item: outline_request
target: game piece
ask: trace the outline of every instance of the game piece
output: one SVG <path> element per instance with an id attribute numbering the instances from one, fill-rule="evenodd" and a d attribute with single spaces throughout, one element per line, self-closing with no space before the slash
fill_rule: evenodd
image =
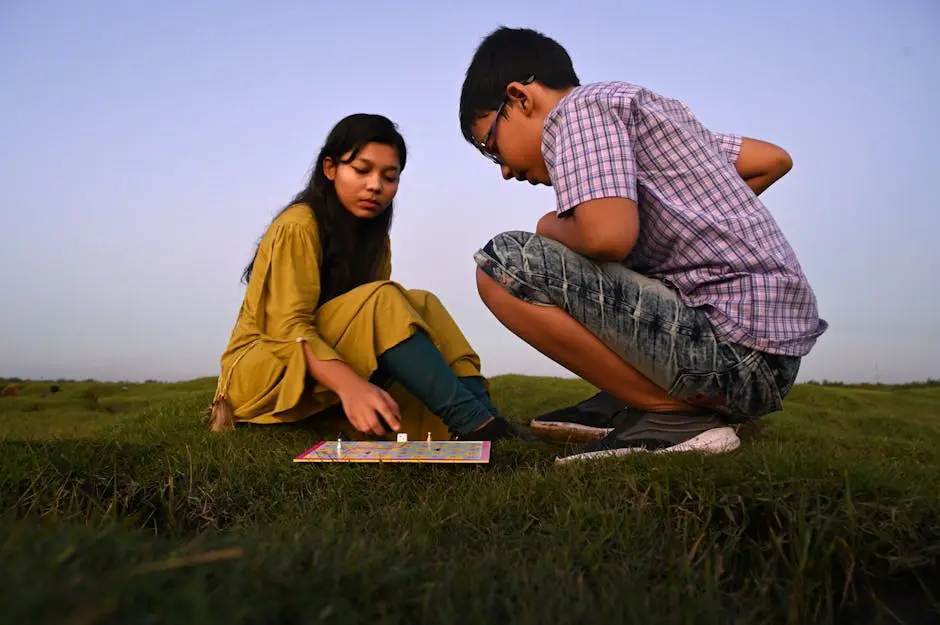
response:
<path id="1" fill-rule="evenodd" d="M 342 457 L 342 442 L 341 435 L 337 437 L 336 449 L 336 453 L 337 457 Z"/>
<path id="2" fill-rule="evenodd" d="M 408 437 L 407 433 L 399 433 L 397 436 L 397 442 L 406 442 L 408 441 Z"/>
<path id="3" fill-rule="evenodd" d="M 430 430 L 428 433 L 427 439 L 427 443 L 429 446 L 432 442 L 432 438 Z"/>
<path id="4" fill-rule="evenodd" d="M 292 460 L 297 463 L 305 462 L 390 463 L 455 463 L 484 464 L 489 462 L 491 441 L 434 441 L 430 443 L 415 441 L 402 442 L 394 441 L 347 441 L 342 448 L 342 453 L 335 453 L 332 446 L 326 441 L 321 441 Z"/>

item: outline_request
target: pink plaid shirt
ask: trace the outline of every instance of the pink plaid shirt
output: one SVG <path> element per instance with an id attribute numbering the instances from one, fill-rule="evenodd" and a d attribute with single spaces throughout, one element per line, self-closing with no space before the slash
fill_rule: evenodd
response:
<path id="1" fill-rule="evenodd" d="M 543 131 L 542 150 L 557 198 L 557 212 L 563 213 L 586 201 L 606 197 L 624 197 L 637 202 L 641 222 L 638 242 L 623 264 L 637 272 L 672 285 L 687 306 L 703 308 L 720 338 L 769 353 L 804 357 L 829 325 L 819 317 L 815 296 L 792 249 L 770 212 L 742 179 L 733 167 L 741 147 L 740 136 L 710 133 L 683 103 L 625 82 L 603 82 L 576 87 L 548 114 Z"/>

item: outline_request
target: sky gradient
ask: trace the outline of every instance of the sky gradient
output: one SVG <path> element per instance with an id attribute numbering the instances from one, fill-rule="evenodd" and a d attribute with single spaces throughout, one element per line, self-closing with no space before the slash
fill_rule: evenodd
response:
<path id="1" fill-rule="evenodd" d="M 398 123 L 410 148 L 393 226 L 393 280 L 438 293 L 483 359 L 485 373 L 569 374 L 508 333 L 485 309 L 475 292 L 472 254 L 495 232 L 534 228 L 537 218 L 552 208 L 552 191 L 501 180 L 497 168 L 462 141 L 456 116 L 460 84 L 474 49 L 484 35 L 499 25 L 534 27 L 559 40 L 569 50 L 582 81 L 627 80 L 686 101 L 709 129 L 763 138 L 785 147 L 795 160 L 792 172 L 762 196 L 797 252 L 831 327 L 804 362 L 800 379 L 895 382 L 940 376 L 940 315 L 935 311 L 940 259 L 936 150 L 940 142 L 940 4 L 932 0 L 755 3 L 731 0 L 708 7 L 699 2 L 553 1 L 520 5 L 486 0 L 449 6 L 427 2 L 136 2 L 0 1 L 0 285 L 0 377 L 176 380 L 215 375 L 243 294 L 240 273 L 273 215 L 301 188 L 327 132 L 341 117 L 354 112 L 383 113 Z"/>

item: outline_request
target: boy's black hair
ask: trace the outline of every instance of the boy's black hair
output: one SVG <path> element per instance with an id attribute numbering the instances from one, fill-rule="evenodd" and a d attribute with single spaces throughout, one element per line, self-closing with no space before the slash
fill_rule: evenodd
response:
<path id="1" fill-rule="evenodd" d="M 459 116 L 462 134 L 467 141 L 474 143 L 471 133 L 471 128 L 476 119 L 490 111 L 497 110 L 505 98 L 507 85 L 514 81 L 523 81 L 532 76 L 543 86 L 553 89 L 560 89 L 581 86 L 568 52 L 557 41 L 532 29 L 522 28 L 514 29 L 503 26 L 486 36 L 476 50 L 467 71 L 460 95 Z"/>

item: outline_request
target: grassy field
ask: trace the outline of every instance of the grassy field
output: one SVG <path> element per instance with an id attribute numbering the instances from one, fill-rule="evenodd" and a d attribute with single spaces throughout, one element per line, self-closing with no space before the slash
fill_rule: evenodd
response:
<path id="1" fill-rule="evenodd" d="M 0 398 L 0 562 L 0 602 L 5 622 L 52 623 L 484 623 L 936 623 L 940 603 L 940 384 L 899 387 L 797 386 L 782 413 L 768 417 L 758 435 L 733 454 L 721 457 L 639 457 L 560 467 L 551 464 L 558 447 L 517 443 L 497 446 L 491 466 L 295 465 L 290 459 L 322 435 L 308 426 L 242 429 L 230 434 L 210 434 L 199 419 L 216 381 L 207 379 L 178 384 L 61 383 L 62 392 L 43 398 L 48 383 L 23 383 L 21 397 Z M 493 380 L 496 403 L 521 420 L 589 395 L 593 390 L 580 382 L 509 376 Z"/>

